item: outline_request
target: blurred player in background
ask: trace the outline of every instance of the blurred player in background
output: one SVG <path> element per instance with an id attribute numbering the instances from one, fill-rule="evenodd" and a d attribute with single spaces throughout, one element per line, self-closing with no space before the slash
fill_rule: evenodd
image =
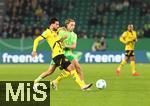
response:
<path id="1" fill-rule="evenodd" d="M 81 69 L 80 64 L 79 64 L 75 54 L 74 55 L 72 50 L 76 48 L 77 44 L 77 37 L 76 33 L 73 32 L 75 27 L 75 20 L 69 18 L 69 20 L 68 18 L 65 22 L 65 27 L 61 27 L 59 30 L 59 35 L 61 38 L 65 36 L 66 35 L 68 35 L 67 40 L 66 38 L 63 42 L 64 54 L 68 60 L 72 62 L 72 63 L 75 67 L 77 72 L 80 77 L 80 78 L 84 84 L 85 82 L 84 83 L 84 78 L 83 71 Z M 52 80 L 53 85 L 58 85 L 58 83 L 63 79 L 67 77 L 62 77 L 64 74 L 64 70 L 53 82 Z M 53 64 L 53 62 L 50 63 Z"/>
<path id="2" fill-rule="evenodd" d="M 46 40 L 48 43 L 52 51 L 52 58 L 55 64 L 49 67 L 47 71 L 43 72 L 36 80 L 35 78 L 34 85 L 34 89 L 37 89 L 38 83 L 40 80 L 51 74 L 55 71 L 56 67 L 60 66 L 62 69 L 66 69 L 65 70 L 64 72 L 66 76 L 73 75 L 74 79 L 75 77 L 75 82 L 79 85 L 82 90 L 85 90 L 92 86 L 92 84 L 87 84 L 87 85 L 83 82 L 81 80 L 75 69 L 74 64 L 73 66 L 69 60 L 68 62 L 68 59 L 64 56 L 63 47 L 62 49 L 62 44 L 63 40 L 67 38 L 67 35 L 64 35 L 64 36 L 60 38 L 61 37 L 57 35 L 57 33 L 59 26 L 59 22 L 56 18 L 52 18 L 50 22 L 50 24 L 49 28 L 46 29 L 41 35 L 42 36 L 37 37 L 34 41 L 33 49 L 32 54 L 33 58 L 34 57 L 37 55 L 36 51 L 38 44 L 41 40 L 46 39 Z M 62 75 L 60 79 L 63 77 Z"/>
<path id="3" fill-rule="evenodd" d="M 127 29 L 129 29 L 123 33 L 120 38 L 120 40 L 125 46 L 125 59 L 123 60 L 122 61 L 116 71 L 116 73 L 119 77 L 120 73 L 120 72 L 122 68 L 128 61 L 130 58 L 130 62 L 132 74 L 134 76 L 139 76 L 139 73 L 136 72 L 135 65 L 135 61 L 134 50 L 135 42 L 137 42 L 137 38 L 136 31 L 134 31 L 134 28 L 132 24 L 129 24 Z"/>

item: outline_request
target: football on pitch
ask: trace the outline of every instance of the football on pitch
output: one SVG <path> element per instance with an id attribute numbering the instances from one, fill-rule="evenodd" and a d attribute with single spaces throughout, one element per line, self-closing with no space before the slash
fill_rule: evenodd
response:
<path id="1" fill-rule="evenodd" d="M 106 88 L 106 81 L 104 79 L 100 79 L 96 81 L 96 86 L 98 89 L 102 89 Z"/>

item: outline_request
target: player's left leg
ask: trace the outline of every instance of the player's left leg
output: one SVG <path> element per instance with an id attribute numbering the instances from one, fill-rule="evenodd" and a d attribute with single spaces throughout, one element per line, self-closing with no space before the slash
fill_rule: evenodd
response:
<path id="1" fill-rule="evenodd" d="M 135 58 L 133 54 L 131 57 L 130 55 L 130 62 L 132 74 L 134 76 L 139 76 L 140 74 L 136 72 L 135 65 Z"/>
<path id="2" fill-rule="evenodd" d="M 71 62 L 75 67 L 75 68 L 77 72 L 80 77 L 81 81 L 85 83 L 84 81 L 84 77 L 83 72 L 81 69 L 80 65 L 77 59 L 73 59 Z"/>
<path id="3" fill-rule="evenodd" d="M 47 71 L 44 72 L 34 80 L 34 83 L 37 83 L 42 79 L 50 75 L 55 71 L 56 67 L 56 65 L 54 64 L 52 65 L 50 65 Z"/>
<path id="4" fill-rule="evenodd" d="M 56 65 L 54 64 L 52 65 L 50 65 L 47 71 L 44 72 L 34 80 L 34 82 L 33 89 L 36 90 L 37 90 L 37 86 L 40 84 L 38 82 L 49 75 L 50 75 L 55 71 L 56 67 Z"/>
<path id="5" fill-rule="evenodd" d="M 85 80 L 84 79 L 83 71 L 81 69 L 80 64 L 79 64 L 77 59 L 75 59 L 71 61 L 72 63 L 75 67 L 77 72 L 80 77 L 81 80 Z"/>

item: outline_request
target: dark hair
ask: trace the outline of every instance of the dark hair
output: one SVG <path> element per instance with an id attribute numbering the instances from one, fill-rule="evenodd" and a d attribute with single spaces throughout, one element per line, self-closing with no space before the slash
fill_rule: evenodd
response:
<path id="1" fill-rule="evenodd" d="M 55 23 L 55 22 L 59 20 L 56 18 L 51 18 L 50 23 L 50 25 Z"/>

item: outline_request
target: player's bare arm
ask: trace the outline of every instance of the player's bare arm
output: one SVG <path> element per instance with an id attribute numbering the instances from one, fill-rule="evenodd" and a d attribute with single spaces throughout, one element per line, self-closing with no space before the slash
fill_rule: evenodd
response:
<path id="1" fill-rule="evenodd" d="M 73 45 L 69 45 L 65 44 L 65 46 L 64 44 L 65 48 L 74 49 L 76 48 L 76 43 L 71 44 Z"/>
<path id="2" fill-rule="evenodd" d="M 62 42 L 69 36 L 67 35 L 65 35 L 62 37 L 61 38 L 59 41 Z"/>

